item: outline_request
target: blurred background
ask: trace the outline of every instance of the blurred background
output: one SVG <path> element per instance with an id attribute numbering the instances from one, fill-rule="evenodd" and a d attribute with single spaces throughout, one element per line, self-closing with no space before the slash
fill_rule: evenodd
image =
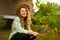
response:
<path id="1" fill-rule="evenodd" d="M 0 0 L 0 40 L 8 40 L 9 35 L 11 31 L 11 25 L 13 21 L 13 20 L 16 16 L 16 8 L 21 4 L 25 4 L 29 6 L 30 7 L 30 11 L 32 15 L 32 18 L 31 16 L 32 20 L 32 25 L 31 26 L 32 30 L 33 30 L 38 32 L 39 30 L 40 34 L 41 35 L 37 36 L 38 37 L 34 40 L 60 40 L 60 0 Z"/>

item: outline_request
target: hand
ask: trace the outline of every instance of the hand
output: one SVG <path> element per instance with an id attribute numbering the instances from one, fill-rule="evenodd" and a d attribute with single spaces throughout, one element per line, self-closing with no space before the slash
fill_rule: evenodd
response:
<path id="1" fill-rule="evenodd" d="M 37 32 L 35 32 L 31 30 L 30 31 L 29 29 L 28 34 L 34 35 L 32 36 L 36 36 L 40 34 Z"/>
<path id="2" fill-rule="evenodd" d="M 40 34 L 36 32 L 33 32 L 33 36 L 36 36 Z"/>
<path id="3" fill-rule="evenodd" d="M 28 34 L 32 34 L 31 35 L 34 33 L 32 32 L 34 31 L 30 30 L 29 29 Z"/>

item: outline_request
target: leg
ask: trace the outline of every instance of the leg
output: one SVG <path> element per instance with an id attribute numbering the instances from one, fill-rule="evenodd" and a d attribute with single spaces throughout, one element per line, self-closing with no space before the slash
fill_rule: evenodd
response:
<path id="1" fill-rule="evenodd" d="M 27 34 L 26 39 L 27 40 L 33 40 L 37 37 L 32 35 L 31 35 Z"/>
<path id="2" fill-rule="evenodd" d="M 13 40 L 25 40 L 27 35 L 28 34 L 22 33 L 17 33 L 10 39 Z"/>

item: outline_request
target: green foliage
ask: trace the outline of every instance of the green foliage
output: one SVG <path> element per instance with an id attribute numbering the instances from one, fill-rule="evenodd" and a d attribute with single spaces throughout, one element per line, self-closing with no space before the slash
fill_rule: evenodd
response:
<path id="1" fill-rule="evenodd" d="M 39 8 L 39 11 L 35 12 L 35 13 L 32 17 L 32 18 L 35 23 L 33 24 L 48 24 L 50 28 L 53 28 L 57 26 L 58 24 L 57 23 L 59 19 L 58 18 L 56 14 L 57 14 L 58 10 L 58 5 L 54 3 L 49 3 L 49 2 L 46 4 L 40 4 L 40 6 L 36 6 Z"/>
<path id="2" fill-rule="evenodd" d="M 55 25 L 57 25 L 57 26 L 60 31 L 60 15 L 57 15 L 57 21 Z"/>
<path id="3" fill-rule="evenodd" d="M 37 31 L 41 29 L 41 28 L 45 28 L 47 29 L 43 31 L 46 31 L 42 33 L 39 33 L 41 34 L 37 36 L 35 40 L 60 40 L 60 15 L 57 14 L 60 13 L 59 6 L 57 4 L 53 3 L 49 3 L 49 1 L 47 4 L 43 4 L 37 5 L 40 3 L 38 2 L 36 4 L 39 9 L 36 13 L 35 11 L 35 14 L 31 16 L 32 18 L 32 24 L 31 28 L 35 31 Z M 46 27 L 46 23 L 48 26 Z M 44 24 L 45 26 L 43 26 Z M 59 11 L 59 12 L 58 13 L 58 11 Z M 37 1 L 38 1 L 38 0 L 37 0 Z"/>

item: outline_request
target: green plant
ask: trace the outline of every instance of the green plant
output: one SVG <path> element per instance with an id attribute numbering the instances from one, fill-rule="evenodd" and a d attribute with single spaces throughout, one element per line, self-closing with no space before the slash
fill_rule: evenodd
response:
<path id="1" fill-rule="evenodd" d="M 58 5 L 54 3 L 49 3 L 49 2 L 46 4 L 40 4 L 40 6 L 36 6 L 40 9 L 36 12 L 35 13 L 32 17 L 32 19 L 34 22 L 34 24 L 48 24 L 50 28 L 55 28 L 53 27 L 57 26 L 57 21 L 59 20 L 56 14 L 57 14 L 58 10 Z"/>
<path id="2" fill-rule="evenodd" d="M 56 4 L 54 3 L 50 3 L 48 2 L 47 4 L 43 4 L 37 5 L 40 3 L 38 2 L 36 4 L 39 9 L 36 13 L 35 11 L 35 14 L 31 16 L 32 18 L 32 24 L 31 28 L 35 31 L 37 31 L 41 29 L 42 25 L 43 25 L 45 29 L 46 23 L 48 26 L 49 27 L 47 27 L 45 32 L 43 33 L 39 33 L 41 34 L 37 36 L 35 40 L 60 40 L 60 34 L 59 36 L 60 32 L 60 20 L 59 22 L 60 18 L 60 15 L 57 15 L 59 8 L 60 7 Z M 60 13 L 60 12 L 59 11 L 59 13 Z M 59 29 L 59 30 L 58 31 L 58 29 Z M 38 1 L 38 0 L 37 0 L 37 1 Z M 45 26 L 44 26 L 44 25 L 45 25 Z"/>

